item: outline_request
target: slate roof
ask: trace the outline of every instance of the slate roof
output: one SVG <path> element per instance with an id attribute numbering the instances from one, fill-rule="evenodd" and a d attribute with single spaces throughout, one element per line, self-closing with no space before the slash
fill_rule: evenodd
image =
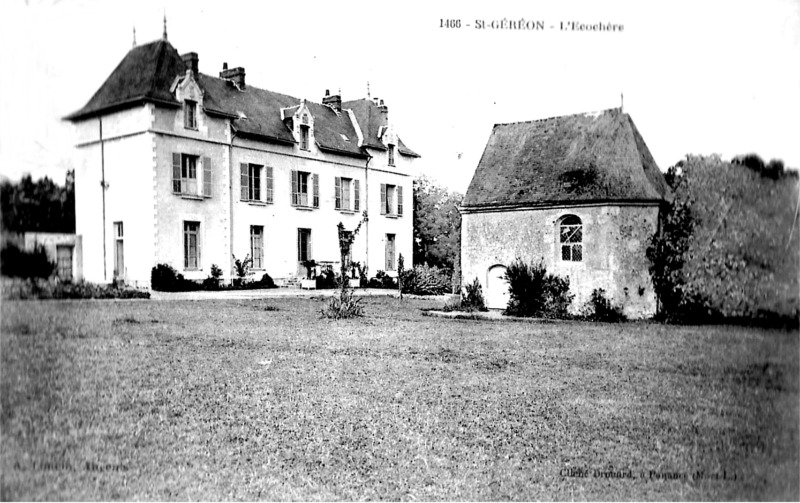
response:
<path id="1" fill-rule="evenodd" d="M 180 106 L 170 89 L 176 78 L 185 75 L 186 67 L 176 49 L 165 39 L 132 48 L 85 106 L 64 119 L 76 121 L 147 102 L 170 106 Z M 203 107 L 206 113 L 232 118 L 236 135 L 282 143 L 296 143 L 292 133 L 281 118 L 281 109 L 299 106 L 301 99 L 247 85 L 246 90 L 241 91 L 225 79 L 199 73 L 196 80 L 203 91 Z M 368 157 L 367 150 L 358 146 L 357 134 L 347 113 L 338 114 L 329 106 L 307 101 L 305 102 L 314 118 L 314 138 L 320 149 L 358 157 Z M 354 112 L 365 137 L 365 147 L 384 149 L 377 137 L 379 112 L 370 100 L 348 101 L 356 108 Z M 399 141 L 398 151 L 404 155 L 419 156 Z M 375 135 L 368 135 L 367 131 L 375 128 Z"/>
<path id="2" fill-rule="evenodd" d="M 380 140 L 379 133 L 380 128 L 385 125 L 380 107 L 371 100 L 365 99 L 342 102 L 342 110 L 348 109 L 352 110 L 361 128 L 364 137 L 363 146 L 381 150 L 386 150 L 386 148 Z M 403 143 L 402 139 L 398 138 L 398 142 L 397 151 L 401 154 L 413 157 L 420 157 L 418 154 L 409 148 Z"/>
<path id="3" fill-rule="evenodd" d="M 644 141 L 630 117 L 617 108 L 601 112 L 573 115 L 526 122 L 495 125 L 461 206 L 466 210 L 506 206 L 544 206 L 576 203 L 625 201 L 660 202 L 669 196 L 669 189 Z"/>
<path id="4" fill-rule="evenodd" d="M 64 118 L 68 120 L 79 120 L 117 109 L 133 106 L 146 101 L 178 106 L 180 105 L 169 90 L 176 76 L 186 73 L 184 64 L 179 54 L 166 40 L 159 41 L 132 48 L 98 90 L 84 107 Z"/>

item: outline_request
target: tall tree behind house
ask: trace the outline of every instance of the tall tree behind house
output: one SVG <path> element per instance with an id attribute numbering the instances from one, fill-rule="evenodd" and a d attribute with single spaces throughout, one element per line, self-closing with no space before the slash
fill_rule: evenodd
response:
<path id="1" fill-rule="evenodd" d="M 42 232 L 75 233 L 75 210 L 74 171 L 70 170 L 66 175 L 64 186 L 60 186 L 48 177 L 43 178 L 34 182 L 30 175 L 26 175 L 17 184 L 5 180 L 0 187 L 0 202 L 2 210 L 2 218 L 3 230 L 15 232 Z"/>

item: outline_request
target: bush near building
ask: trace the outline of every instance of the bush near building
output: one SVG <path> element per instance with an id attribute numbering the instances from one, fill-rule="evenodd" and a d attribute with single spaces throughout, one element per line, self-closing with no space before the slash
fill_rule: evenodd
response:
<path id="1" fill-rule="evenodd" d="M 528 317 L 559 318 L 565 319 L 570 317 L 568 309 L 574 295 L 569 293 L 569 279 L 548 273 L 542 261 L 537 265 L 531 265 L 518 258 L 507 267 L 505 278 L 509 284 L 510 299 L 504 314 L 515 316 Z"/>
<path id="2" fill-rule="evenodd" d="M 795 325 L 800 313 L 799 255 L 800 237 L 797 219 L 799 190 L 797 173 L 776 169 L 753 169 L 753 162 L 728 163 L 715 156 L 689 156 L 671 169 L 666 178 L 673 188 L 674 199 L 661 217 L 661 234 L 654 237 L 647 255 L 653 264 L 651 270 L 660 303 L 660 315 L 667 320 L 689 323 L 730 319 L 770 322 L 789 321 Z M 769 166 L 777 166 L 778 162 L 772 161 Z"/>

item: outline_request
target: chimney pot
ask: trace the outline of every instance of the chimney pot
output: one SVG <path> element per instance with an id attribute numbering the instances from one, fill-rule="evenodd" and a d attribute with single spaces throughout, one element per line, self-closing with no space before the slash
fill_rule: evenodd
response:
<path id="1" fill-rule="evenodd" d="M 196 77 L 199 71 L 199 58 L 197 53 L 193 52 L 189 52 L 181 56 L 187 70 L 191 70 Z"/>
<path id="2" fill-rule="evenodd" d="M 325 95 L 322 100 L 323 105 L 328 105 L 335 109 L 337 112 L 341 112 L 342 106 L 341 94 L 331 95 L 328 89 L 326 89 Z"/>
<path id="3" fill-rule="evenodd" d="M 219 75 L 220 78 L 230 80 L 241 90 L 245 90 L 245 69 L 242 67 L 237 67 L 229 69 L 227 67 L 227 63 L 223 63 L 223 69 Z"/>

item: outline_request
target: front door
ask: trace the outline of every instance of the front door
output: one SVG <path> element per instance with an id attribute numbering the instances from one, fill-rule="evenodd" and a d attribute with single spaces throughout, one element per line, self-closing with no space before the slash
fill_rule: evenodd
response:
<path id="1" fill-rule="evenodd" d="M 57 245 L 57 273 L 59 278 L 64 281 L 71 281 L 73 278 L 73 247 L 69 246 Z"/>
<path id="2" fill-rule="evenodd" d="M 496 265 L 489 268 L 488 275 L 486 299 L 487 307 L 493 309 L 506 309 L 510 297 L 508 281 L 505 279 L 506 267 L 501 265 Z"/>
<path id="3" fill-rule="evenodd" d="M 114 279 L 119 280 L 124 279 L 125 275 L 124 250 L 124 230 L 122 222 L 114 222 L 114 229 L 115 242 L 114 251 Z"/>

